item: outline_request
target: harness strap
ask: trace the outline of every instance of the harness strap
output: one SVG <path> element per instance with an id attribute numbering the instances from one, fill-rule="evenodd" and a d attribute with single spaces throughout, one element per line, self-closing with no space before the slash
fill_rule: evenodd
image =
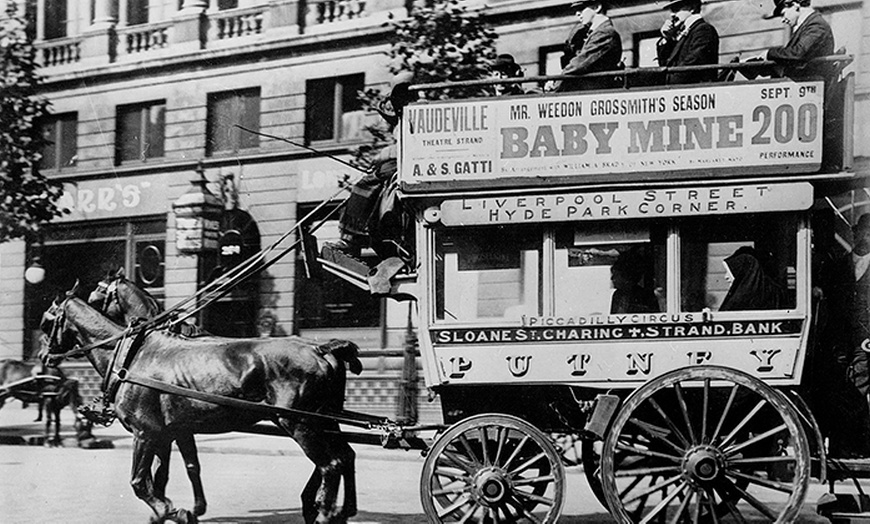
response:
<path id="1" fill-rule="evenodd" d="M 336 414 L 316 412 L 271 405 L 208 393 L 167 383 L 147 377 L 132 375 L 128 373 L 122 373 L 120 379 L 125 382 L 154 389 L 162 392 L 181 396 L 211 403 L 221 406 L 252 411 L 269 415 L 304 416 L 339 422 L 343 424 L 371 429 L 376 425 L 373 421 L 363 421 L 345 417 L 356 414 L 343 410 Z M 380 423 L 386 425 L 389 421 L 382 419 L 377 419 Z"/>
<path id="2" fill-rule="evenodd" d="M 148 331 L 143 329 L 135 332 L 133 337 L 127 336 L 123 337 L 116 345 L 110 365 L 107 370 L 103 383 L 102 390 L 105 394 L 103 398 L 105 403 L 113 403 L 121 382 L 122 376 L 126 375 L 131 364 L 139 349 L 143 344 Z M 129 335 L 134 333 L 125 331 L 125 334 Z"/>

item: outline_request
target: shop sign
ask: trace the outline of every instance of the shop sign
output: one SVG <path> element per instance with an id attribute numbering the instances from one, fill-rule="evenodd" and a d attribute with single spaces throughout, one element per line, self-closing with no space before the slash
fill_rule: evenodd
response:
<path id="1" fill-rule="evenodd" d="M 339 182 L 344 179 L 355 180 L 360 177 L 361 173 L 334 160 L 326 157 L 303 159 L 294 162 L 295 170 L 298 174 L 298 187 L 297 202 L 319 202 L 334 195 L 339 190 Z M 350 161 L 350 156 L 339 157 L 346 161 Z"/>
<path id="2" fill-rule="evenodd" d="M 150 215 L 164 215 L 170 210 L 170 201 L 169 190 L 173 174 L 162 174 L 142 176 L 118 177 L 109 179 L 87 180 L 64 184 L 64 192 L 57 205 L 62 209 L 66 209 L 71 212 L 55 220 L 59 222 L 78 221 Z"/>
<path id="3" fill-rule="evenodd" d="M 565 193 L 524 196 L 505 196 L 451 200 L 441 203 L 441 222 L 446 225 L 475 225 L 614 219 L 651 218 L 735 214 L 809 209 L 813 202 L 813 188 L 808 182 L 787 184 L 754 184 L 734 186 L 721 186 Z"/>
<path id="4" fill-rule="evenodd" d="M 614 92 L 440 102 L 410 105 L 404 112 L 401 139 L 401 181 L 407 185 L 437 182 L 488 181 L 496 183 L 513 178 L 581 177 L 591 175 L 666 172 L 778 173 L 815 172 L 821 166 L 823 109 L 823 82 L 774 81 L 746 84 L 731 84 Z"/>

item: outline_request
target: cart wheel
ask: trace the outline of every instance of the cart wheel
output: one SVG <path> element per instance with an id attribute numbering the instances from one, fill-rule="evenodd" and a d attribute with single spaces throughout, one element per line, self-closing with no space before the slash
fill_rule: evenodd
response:
<path id="1" fill-rule="evenodd" d="M 742 522 L 758 518 L 777 523 L 794 522 L 806 494 L 810 464 L 808 443 L 797 413 L 782 395 L 755 377 L 729 368 L 704 366 L 676 370 L 654 379 L 632 393 L 614 419 L 602 451 L 602 486 L 610 511 L 621 522 Z"/>
<path id="2" fill-rule="evenodd" d="M 505 415 L 477 415 L 457 423 L 440 436 L 427 454 L 421 477 L 421 494 L 423 509 L 431 523 L 462 522 L 488 524 L 506 522 L 555 523 L 561 513 L 565 482 L 564 469 L 559 454 L 545 434 L 521 419 Z"/>

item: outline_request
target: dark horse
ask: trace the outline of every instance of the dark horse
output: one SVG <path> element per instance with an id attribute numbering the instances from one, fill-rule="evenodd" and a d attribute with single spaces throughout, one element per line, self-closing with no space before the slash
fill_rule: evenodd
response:
<path id="1" fill-rule="evenodd" d="M 340 432 L 337 420 L 310 415 L 319 412 L 340 412 L 344 400 L 345 366 L 355 373 L 362 371 L 353 342 L 335 340 L 321 346 L 314 346 L 293 338 L 233 339 L 208 336 L 189 338 L 160 331 L 147 332 L 129 366 L 129 379 L 143 378 L 178 387 L 285 409 L 271 413 L 227 406 L 164 392 L 127 381 L 122 382 L 115 398 L 115 411 L 123 426 L 134 434 L 132 486 L 136 495 L 150 506 L 156 515 L 150 521 L 197 522 L 196 516 L 187 510 L 173 507 L 170 500 L 156 491 L 151 472 L 152 463 L 158 452 L 180 438 L 189 438 L 195 433 L 220 433 L 244 429 L 261 420 L 269 419 L 293 437 L 316 467 L 301 496 L 305 522 L 342 522 L 356 513 L 355 482 L 345 482 L 345 507 L 337 508 L 336 500 L 342 474 L 353 471 L 355 454 Z M 109 320 L 82 300 L 69 293 L 65 299 L 52 305 L 44 314 L 41 327 L 50 336 L 45 360 L 54 360 L 70 351 L 78 344 L 84 347 L 122 334 L 125 329 Z M 88 359 L 102 376 L 110 371 L 113 349 L 98 345 L 87 352 Z"/>
<path id="2" fill-rule="evenodd" d="M 0 408 L 4 405 L 6 398 L 12 397 L 27 403 L 37 403 L 39 407 L 39 414 L 36 421 L 41 420 L 43 409 L 45 413 L 45 442 L 48 446 L 61 444 L 60 431 L 60 413 L 63 407 L 70 405 L 76 414 L 81 401 L 76 380 L 68 379 L 60 368 L 49 366 L 43 366 L 33 363 L 16 360 L 5 360 L 0 363 Z M 54 377 L 42 379 L 29 380 L 37 376 Z M 54 424 L 54 436 L 50 436 L 52 423 Z"/>
<path id="3" fill-rule="evenodd" d="M 119 270 L 100 281 L 88 297 L 88 304 L 100 311 L 116 324 L 127 326 L 139 321 L 152 319 L 163 311 L 156 299 L 146 291 L 141 289 L 125 278 L 123 270 Z M 201 478 L 201 470 L 194 436 L 191 434 L 178 436 L 175 441 L 184 461 L 186 472 L 191 484 L 194 496 L 193 512 L 197 517 L 206 513 L 207 505 Z M 171 445 L 157 447 L 155 452 L 158 462 L 154 475 L 154 491 L 160 496 L 164 496 L 169 474 Z"/>

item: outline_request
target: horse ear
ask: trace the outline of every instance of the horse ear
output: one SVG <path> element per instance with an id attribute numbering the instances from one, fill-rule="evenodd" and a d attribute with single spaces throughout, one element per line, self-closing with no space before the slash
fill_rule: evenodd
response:
<path id="1" fill-rule="evenodd" d="M 67 296 L 71 296 L 75 295 L 78 290 L 80 283 L 81 282 L 77 279 L 74 284 L 72 288 L 66 293 Z"/>
<path id="2" fill-rule="evenodd" d="M 115 275 L 116 280 L 117 279 L 124 278 L 125 276 L 125 271 L 123 267 L 120 267 L 117 271 Z"/>

